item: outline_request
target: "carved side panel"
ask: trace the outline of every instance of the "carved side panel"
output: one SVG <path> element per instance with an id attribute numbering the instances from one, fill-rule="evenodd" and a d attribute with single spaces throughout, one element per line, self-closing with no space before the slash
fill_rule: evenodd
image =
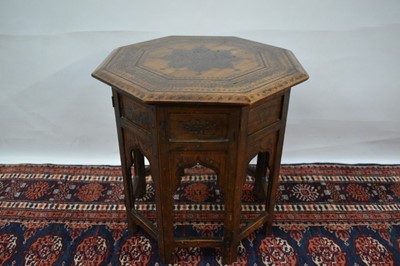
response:
<path id="1" fill-rule="evenodd" d="M 170 113 L 168 116 L 168 136 L 171 142 L 204 140 L 225 141 L 228 139 L 229 114 L 214 114 L 208 113 L 204 114 L 188 113 Z"/>
<path id="2" fill-rule="evenodd" d="M 248 128 L 248 135 L 252 134 L 274 123 L 279 121 L 281 119 L 283 96 L 279 97 L 274 97 L 270 100 L 265 102 L 250 109 L 249 113 Z"/>
<path id="3" fill-rule="evenodd" d="M 119 119 L 117 120 L 118 126 L 122 128 L 123 135 L 125 146 L 127 146 L 131 149 L 135 148 L 140 150 L 148 159 L 152 158 L 154 154 L 153 136 L 155 131 L 155 109 L 153 106 L 144 104 L 137 100 L 128 97 L 122 94 L 118 94 L 113 96 L 118 98 L 117 102 L 119 111 Z"/>
<path id="4" fill-rule="evenodd" d="M 150 159 L 151 157 L 152 159 L 154 154 L 153 151 L 153 145 L 151 139 L 147 136 L 143 134 L 140 134 L 140 132 L 135 132 L 132 130 L 128 128 L 124 128 L 123 130 L 124 140 L 126 146 L 130 147 L 130 149 L 137 148 L 139 148 L 143 154 L 145 156 Z"/>
<path id="5" fill-rule="evenodd" d="M 249 161 L 260 152 L 268 152 L 269 154 L 269 158 L 274 158 L 276 151 L 276 145 L 278 137 L 278 131 L 276 131 L 264 136 L 258 138 L 254 138 L 249 141 L 247 149 L 247 160 Z"/>
<path id="6" fill-rule="evenodd" d="M 145 130 L 150 132 L 153 127 L 154 129 L 154 109 L 152 106 L 143 104 L 138 101 L 129 98 L 123 95 L 119 94 L 119 101 L 121 118 L 122 116 L 137 126 Z"/>

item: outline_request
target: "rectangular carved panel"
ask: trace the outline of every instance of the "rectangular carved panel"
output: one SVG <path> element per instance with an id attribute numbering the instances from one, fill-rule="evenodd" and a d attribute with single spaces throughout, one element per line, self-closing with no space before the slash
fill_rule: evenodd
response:
<path id="1" fill-rule="evenodd" d="M 283 100 L 283 96 L 279 97 L 275 97 L 272 99 L 250 109 L 249 113 L 248 128 L 248 135 L 260 130 L 280 120 L 282 106 Z"/>
<path id="2" fill-rule="evenodd" d="M 196 113 L 170 113 L 168 117 L 168 134 L 170 141 L 227 141 L 228 137 L 229 125 L 229 114 Z"/>
<path id="3" fill-rule="evenodd" d="M 119 101 L 121 117 L 125 117 L 126 119 L 145 130 L 150 132 L 154 125 L 154 112 L 152 107 L 138 102 L 127 97 L 119 94 Z"/>
<path id="4" fill-rule="evenodd" d="M 247 152 L 247 160 L 250 160 L 260 152 L 268 152 L 270 158 L 274 158 L 276 152 L 277 147 L 277 143 L 279 131 L 274 131 L 276 132 L 271 132 L 267 135 L 261 134 L 259 136 L 253 135 L 248 139 Z"/>

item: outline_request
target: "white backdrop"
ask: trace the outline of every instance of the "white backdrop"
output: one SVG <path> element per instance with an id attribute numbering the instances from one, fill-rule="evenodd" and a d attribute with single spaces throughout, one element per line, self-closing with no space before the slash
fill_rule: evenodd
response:
<path id="1" fill-rule="evenodd" d="M 119 164 L 117 138 L 109 87 L 90 77 L 91 73 L 113 48 L 168 35 L 232 35 L 286 48 L 292 50 L 310 75 L 310 80 L 293 88 L 282 163 L 319 162 L 369 163 L 400 163 L 400 1 L 396 0 L 318 0 L 242 1 L 208 0 L 130 1 L 72 0 L 64 1 L 46 0 L 36 1 L 0 0 L 0 163 L 24 163 Z"/>

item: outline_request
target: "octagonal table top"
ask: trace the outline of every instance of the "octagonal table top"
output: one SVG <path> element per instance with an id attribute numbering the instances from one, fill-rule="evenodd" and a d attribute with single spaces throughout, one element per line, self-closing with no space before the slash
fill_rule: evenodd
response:
<path id="1" fill-rule="evenodd" d="M 126 46 L 115 49 L 99 67 L 92 73 L 93 77 L 146 103 L 214 103 L 248 105 L 309 79 L 307 74 L 291 51 L 276 47 L 235 37 L 199 36 L 170 36 Z"/>

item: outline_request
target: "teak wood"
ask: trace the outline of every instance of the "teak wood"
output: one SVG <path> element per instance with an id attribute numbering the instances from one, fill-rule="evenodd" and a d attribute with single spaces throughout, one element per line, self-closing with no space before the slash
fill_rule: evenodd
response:
<path id="1" fill-rule="evenodd" d="M 129 229 L 134 233 L 139 225 L 158 241 L 160 257 L 164 263 L 173 263 L 175 247 L 221 247 L 223 254 L 223 263 L 235 262 L 239 241 L 263 225 L 267 234 L 271 233 L 279 170 L 291 87 L 308 79 L 308 75 L 291 52 L 284 49 L 233 37 L 205 37 L 171 36 L 118 48 L 92 73 L 94 77 L 110 85 L 112 89 L 119 142 Z M 224 211 L 223 238 L 198 239 L 175 237 L 173 230 L 173 196 L 180 183 L 179 178 L 184 169 L 200 164 L 214 170 L 218 177 L 218 184 L 224 197 Z M 265 201 L 265 211 L 256 219 L 245 227 L 240 228 L 241 198 L 246 174 L 255 176 L 255 194 Z M 156 225 L 149 221 L 135 209 L 135 199 L 144 195 L 146 188 L 145 176 L 149 170 L 153 179 L 156 197 Z M 248 169 L 248 163 L 258 154 L 256 169 Z M 144 166 L 144 156 L 149 160 L 150 170 Z M 131 165 L 135 166 L 132 174 Z"/>

